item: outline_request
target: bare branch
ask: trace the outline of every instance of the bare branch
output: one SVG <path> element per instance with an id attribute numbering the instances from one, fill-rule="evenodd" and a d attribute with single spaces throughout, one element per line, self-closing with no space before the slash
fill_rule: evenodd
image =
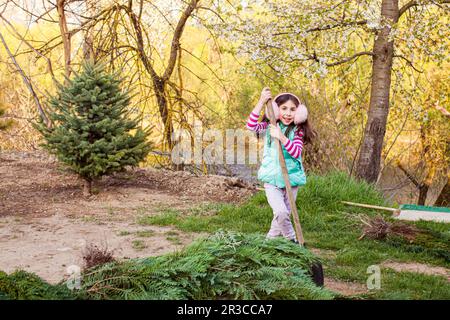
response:
<path id="1" fill-rule="evenodd" d="M 48 69 L 49 72 L 52 78 L 55 83 L 60 84 L 59 83 L 54 74 L 51 62 L 49 58 L 44 55 L 38 50 L 33 47 L 27 40 L 18 33 L 14 27 L 9 21 L 4 18 L 2 14 L 0 14 L 0 18 L 13 30 L 14 34 L 20 38 L 31 50 L 47 61 Z"/>
<path id="2" fill-rule="evenodd" d="M 38 109 L 41 118 L 48 127 L 50 126 L 50 122 L 45 113 L 43 109 L 39 99 L 36 93 L 30 80 L 25 74 L 23 70 L 17 62 L 15 58 L 10 50 L 1 33 L 0 31 L 0 39 L 8 54 L 16 68 L 19 72 L 20 73 L 25 84 L 27 86 L 31 93 L 34 99 Z"/>
<path id="3" fill-rule="evenodd" d="M 325 65 L 329 67 L 336 66 L 351 61 L 351 60 L 359 58 L 360 56 L 369 55 L 367 56 L 372 56 L 376 55 L 372 52 L 370 51 L 364 51 L 355 54 L 349 57 L 345 58 L 341 60 L 330 63 L 326 63 Z M 311 60 L 314 60 L 320 63 L 320 59 L 317 57 L 315 53 L 314 54 L 307 57 Z"/>
<path id="4" fill-rule="evenodd" d="M 410 1 L 403 6 L 403 7 L 399 9 L 399 17 L 401 16 L 407 11 L 411 8 L 420 5 L 416 2 L 418 1 L 413 0 L 411 1 Z"/>
<path id="5" fill-rule="evenodd" d="M 181 48 L 181 50 L 186 52 L 190 55 L 197 60 L 207 68 L 214 76 L 222 85 L 224 88 L 225 86 L 223 83 L 223 79 L 221 79 L 213 69 L 205 62 L 191 52 L 183 48 Z"/>
<path id="6" fill-rule="evenodd" d="M 361 20 L 359 21 L 355 21 L 341 22 L 339 23 L 322 26 L 307 29 L 304 31 L 308 33 L 315 32 L 329 30 L 337 28 L 345 27 L 350 26 L 361 26 L 366 24 L 368 22 L 365 20 Z M 292 34 L 292 32 L 281 32 L 273 34 L 273 36 L 286 35 Z"/>
<path id="7" fill-rule="evenodd" d="M 207 7 L 201 6 L 199 6 L 198 9 L 202 9 L 208 11 L 210 11 L 215 15 L 224 23 L 225 23 L 225 21 L 221 16 L 219 13 L 212 9 Z"/>
<path id="8" fill-rule="evenodd" d="M 48 22 L 56 23 L 58 22 L 57 20 L 49 19 L 43 17 L 55 8 L 52 8 L 48 10 L 41 15 L 37 15 L 16 3 L 16 1 L 12 0 L 8 0 L 12 3 L 17 7 L 22 10 L 26 13 L 30 15 L 31 17 L 35 17 L 37 23 L 40 19 L 41 20 Z"/>
<path id="9" fill-rule="evenodd" d="M 441 106 L 435 106 L 435 108 L 439 111 L 445 116 L 449 118 L 450 118 L 450 112 L 448 110 Z"/>
<path id="10" fill-rule="evenodd" d="M 1 14 L 2 14 L 6 11 L 8 3 L 9 2 L 6 2 L 0 6 L 4 6 L 1 12 L 0 13 Z"/>
<path id="11" fill-rule="evenodd" d="M 59 21 L 60 30 L 63 42 L 64 50 L 64 58 L 65 74 L 66 78 L 65 83 L 67 83 L 69 76 L 70 78 L 71 66 L 70 68 L 71 62 L 71 35 L 68 29 L 65 11 L 66 0 L 57 0 L 57 9 L 59 17 Z"/>
<path id="12" fill-rule="evenodd" d="M 172 73 L 175 66 L 178 51 L 180 47 L 180 39 L 182 35 L 185 25 L 192 12 L 196 9 L 198 4 L 200 0 L 192 0 L 188 6 L 183 13 L 176 27 L 172 41 L 170 56 L 168 64 L 166 69 L 162 77 L 163 80 L 168 80 Z"/>
<path id="13" fill-rule="evenodd" d="M 375 54 L 371 51 L 364 51 L 355 54 L 349 57 L 344 58 L 341 60 L 329 63 L 324 64 L 328 67 L 338 66 L 337 65 L 343 64 L 350 61 L 358 58 L 361 56 L 367 55 L 370 56 L 374 56 Z M 318 63 L 322 63 L 321 59 L 317 55 L 315 51 L 313 54 L 305 55 L 305 59 L 297 59 L 299 58 L 289 60 L 289 62 L 300 61 L 308 61 L 312 60 L 318 62 Z M 273 70 L 277 72 L 277 71 L 274 67 Z"/>
<path id="14" fill-rule="evenodd" d="M 407 62 L 416 72 L 423 73 L 423 71 L 418 69 L 413 65 L 412 61 L 411 61 L 402 55 L 395 55 L 392 57 L 396 57 L 401 58 Z"/>
<path id="15" fill-rule="evenodd" d="M 139 7 L 138 20 L 140 21 L 142 16 L 143 10 L 143 6 L 144 0 L 140 0 Z"/>
<path id="16" fill-rule="evenodd" d="M 158 6 L 151 2 L 149 2 L 149 6 L 150 4 L 164 19 L 170 27 L 174 30 L 175 30 L 175 28 L 169 19 L 168 19 L 166 14 L 164 14 Z"/>
<path id="17" fill-rule="evenodd" d="M 160 79 L 153 67 L 149 58 L 145 53 L 144 44 L 142 33 L 142 29 L 138 18 L 129 8 L 125 6 L 117 5 L 116 8 L 120 10 L 121 9 L 125 11 L 130 18 L 137 38 L 137 52 L 145 68 L 150 74 L 153 79 Z"/>
<path id="18" fill-rule="evenodd" d="M 407 3 L 401 8 L 399 10 L 399 17 L 400 17 L 411 8 L 414 7 L 423 5 L 424 4 L 420 4 L 418 1 L 412 0 Z M 450 0 L 443 0 L 438 3 L 437 3 L 433 1 L 432 0 L 430 4 L 434 4 L 440 7 L 440 4 L 445 4 L 450 3 Z"/>
<path id="19" fill-rule="evenodd" d="M 355 21 L 343 22 L 336 24 L 332 25 L 328 25 L 320 27 L 312 28 L 306 30 L 306 32 L 311 32 L 328 30 L 341 27 L 352 26 L 360 25 L 364 25 L 368 22 L 365 20 L 361 20 L 359 21 Z"/>
<path id="20" fill-rule="evenodd" d="M 422 184 L 418 182 L 415 178 L 416 177 L 413 177 L 411 173 L 406 170 L 400 162 L 399 163 L 398 161 L 397 166 L 408 178 L 417 188 L 420 188 Z"/>

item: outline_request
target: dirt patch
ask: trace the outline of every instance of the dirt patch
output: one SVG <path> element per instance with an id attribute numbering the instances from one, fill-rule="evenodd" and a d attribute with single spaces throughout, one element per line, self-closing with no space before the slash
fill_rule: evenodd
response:
<path id="1" fill-rule="evenodd" d="M 411 272 L 432 275 L 442 276 L 446 278 L 450 283 L 450 270 L 443 267 L 431 266 L 426 264 L 416 263 L 411 263 L 386 261 L 381 264 L 381 266 L 394 270 L 398 272 Z"/>
<path id="2" fill-rule="evenodd" d="M 345 296 L 351 296 L 363 294 L 367 293 L 368 291 L 367 287 L 364 285 L 359 283 L 342 281 L 326 277 L 325 276 L 324 282 L 324 286 L 329 289 L 338 293 Z"/>
<path id="3" fill-rule="evenodd" d="M 110 177 L 106 177 L 104 180 L 105 185 L 112 186 L 117 186 L 117 184 L 122 187 L 134 186 L 146 187 L 150 189 L 164 190 L 166 192 L 179 196 L 184 196 L 204 201 L 230 203 L 241 203 L 250 196 L 257 192 L 256 186 L 245 182 L 239 179 L 216 175 L 196 175 L 192 173 L 184 171 L 173 171 L 161 169 L 148 168 L 144 169 L 140 168 L 129 172 L 125 181 L 118 175 Z"/>
<path id="4" fill-rule="evenodd" d="M 88 198 L 82 196 L 82 181 L 74 174 L 63 167 L 53 158 L 42 152 L 2 152 L 0 156 L 0 270 L 10 273 L 17 269 L 21 269 L 33 272 L 52 283 L 63 280 L 70 265 L 83 266 L 82 254 L 87 244 L 105 245 L 114 252 L 114 258 L 123 259 L 160 255 L 180 249 L 202 234 L 183 233 L 170 227 L 150 226 L 142 226 L 136 223 L 140 216 L 158 214 L 161 208 L 185 209 L 199 206 L 211 202 L 239 203 L 257 191 L 253 187 L 223 176 L 199 176 L 186 172 L 179 172 L 142 168 L 132 169 L 99 180 L 94 186 L 95 194 Z"/>
<path id="5" fill-rule="evenodd" d="M 162 193 L 185 202 L 213 202 L 240 203 L 256 192 L 255 186 L 244 183 L 237 183 L 236 179 L 216 175 L 198 176 L 188 172 L 164 170 L 159 170 L 151 168 L 138 168 L 115 174 L 101 179 L 95 183 L 94 189 L 97 193 L 88 198 L 82 197 L 82 182 L 77 176 L 63 167 L 53 158 L 42 152 L 29 153 L 21 152 L 0 153 L 0 216 L 18 215 L 30 217 L 50 215 L 63 208 L 72 207 L 70 212 L 84 210 L 97 207 L 109 202 L 113 202 L 113 206 L 135 209 L 135 204 L 146 200 L 149 194 Z"/>
<path id="6" fill-rule="evenodd" d="M 114 257 L 120 260 L 125 259 L 160 255 L 180 249 L 201 235 L 197 234 L 185 234 L 168 227 L 143 227 L 132 222 L 120 221 L 85 221 L 81 219 L 73 219 L 60 215 L 52 215 L 54 216 L 29 219 L 20 219 L 9 217 L 0 219 L 0 270 L 10 273 L 17 269 L 21 269 L 33 272 L 49 282 L 54 283 L 61 281 L 65 276 L 69 267 L 73 265 L 83 267 L 82 253 L 88 244 L 95 244 L 113 251 Z"/>

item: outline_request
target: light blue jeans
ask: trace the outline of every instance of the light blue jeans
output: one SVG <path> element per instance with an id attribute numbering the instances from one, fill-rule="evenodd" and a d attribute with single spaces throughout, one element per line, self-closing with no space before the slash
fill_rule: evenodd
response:
<path id="1" fill-rule="evenodd" d="M 286 190 L 286 188 L 279 188 L 269 183 L 265 183 L 264 186 L 266 195 L 268 202 L 271 207 L 273 211 L 273 218 L 270 229 L 267 235 L 267 238 L 272 238 L 282 236 L 290 240 L 296 239 L 295 232 L 290 219 L 290 212 L 291 210 Z M 291 187 L 295 200 L 297 196 L 298 187 Z"/>

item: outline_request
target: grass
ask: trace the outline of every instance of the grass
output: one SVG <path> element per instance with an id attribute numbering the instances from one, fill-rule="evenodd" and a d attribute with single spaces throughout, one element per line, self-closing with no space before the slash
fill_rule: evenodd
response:
<path id="1" fill-rule="evenodd" d="M 365 284 L 368 277 L 367 268 L 372 265 L 378 265 L 387 260 L 403 262 L 417 262 L 450 268 L 450 228 L 449 224 L 430 222 L 417 222 L 412 224 L 433 234 L 434 238 L 424 239 L 421 243 L 411 244 L 394 238 L 386 241 L 377 241 L 368 239 L 358 240 L 361 233 L 359 222 L 359 215 L 375 216 L 381 213 L 375 210 L 346 206 L 340 201 L 350 201 L 385 206 L 393 206 L 386 202 L 378 191 L 368 184 L 350 179 L 343 173 L 331 173 L 325 176 L 310 176 L 307 185 L 299 191 L 297 205 L 305 239 L 309 247 L 331 250 L 336 253 L 336 257 L 323 257 L 326 276 L 346 281 L 354 281 Z M 138 222 L 143 225 L 176 226 L 180 231 L 213 233 L 221 229 L 249 233 L 265 234 L 268 230 L 273 215 L 263 192 L 259 192 L 242 205 L 216 204 L 184 211 L 167 208 L 160 211 L 158 216 L 141 216 Z M 444 277 L 402 272 L 395 272 L 389 269 L 381 268 L 381 289 L 370 291 L 367 297 L 385 299 L 450 299 L 450 284 Z M 390 215 L 383 215 L 386 220 L 391 221 Z"/>
<path id="2" fill-rule="evenodd" d="M 109 262 L 86 270 L 82 274 L 81 286 L 76 290 L 70 292 L 63 282 L 56 285 L 50 285 L 35 275 L 22 271 L 10 275 L 0 272 L 0 299 L 128 299 L 135 300 L 149 299 L 153 300 L 168 299 L 198 300 L 213 299 L 261 299 L 265 300 L 280 299 L 289 299 L 293 300 L 310 299 L 322 300 L 336 298 L 335 294 L 325 288 L 316 287 L 309 273 L 311 265 L 317 263 L 317 258 L 309 251 L 283 238 L 268 240 L 261 234 L 245 234 L 233 232 L 219 231 L 213 235 L 199 239 L 178 251 L 160 256 Z"/>
<path id="3" fill-rule="evenodd" d="M 99 220 L 96 217 L 87 215 L 84 215 L 81 220 L 84 222 L 96 222 Z"/>
<path id="4" fill-rule="evenodd" d="M 139 215 L 145 214 L 149 212 L 150 208 L 147 206 L 142 206 L 135 208 L 136 213 Z"/>
<path id="5" fill-rule="evenodd" d="M 109 206 L 106 207 L 106 212 L 107 210 L 108 215 L 114 215 L 115 213 L 115 208 L 109 205 Z"/>
<path id="6" fill-rule="evenodd" d="M 145 230 L 141 231 L 137 231 L 136 233 L 136 236 L 140 237 L 144 237 L 145 238 L 154 236 L 155 232 L 152 230 Z"/>
<path id="7" fill-rule="evenodd" d="M 167 236 L 166 239 L 170 241 L 172 244 L 177 245 L 181 245 L 182 243 L 179 237 L 177 236 Z"/>
<path id="8" fill-rule="evenodd" d="M 140 240 L 133 240 L 132 243 L 132 247 L 136 250 L 142 250 L 146 248 L 147 247 L 144 241 Z"/>
<path id="9" fill-rule="evenodd" d="M 181 245 L 182 243 L 182 242 L 179 237 L 179 232 L 173 231 L 168 231 L 164 234 L 166 235 L 166 239 L 172 243 L 172 244 L 177 245 Z"/>
<path id="10" fill-rule="evenodd" d="M 447 300 L 450 298 L 448 281 L 442 277 L 430 276 L 431 275 L 416 274 L 408 272 L 396 272 L 389 270 L 385 270 L 383 274 L 382 283 L 382 288 L 385 288 L 379 293 L 378 297 L 384 299 L 400 299 L 404 300 L 409 299 L 443 299 Z"/>
<path id="11" fill-rule="evenodd" d="M 137 236 L 137 237 L 146 238 L 151 237 L 155 235 L 155 232 L 152 230 L 140 230 L 142 231 L 137 231 L 133 233 Z M 130 231 L 125 230 L 118 232 L 117 236 L 126 236 L 134 234 Z"/>
<path id="12" fill-rule="evenodd" d="M 308 280 L 296 269 L 302 257 L 307 260 L 313 258 L 310 252 L 283 239 L 265 241 L 263 236 L 268 230 L 273 216 L 263 192 L 259 192 L 242 205 L 208 203 L 191 209 L 175 210 L 171 208 L 160 208 L 159 215 L 148 215 L 141 209 L 138 224 L 145 225 L 175 226 L 179 231 L 168 231 L 164 236 L 174 243 L 179 241 L 179 232 L 201 232 L 214 233 L 214 241 L 202 240 L 170 255 L 102 266 L 98 274 L 88 276 L 87 286 L 101 284 L 108 279 L 101 291 L 86 291 L 112 298 L 181 298 L 206 299 L 216 296 L 220 298 L 238 297 L 251 298 L 256 294 L 261 298 L 306 298 L 329 299 L 335 295 L 307 284 Z M 381 265 L 384 261 L 415 262 L 450 268 L 450 224 L 430 222 L 408 222 L 427 233 L 410 243 L 401 238 L 389 237 L 385 240 L 358 239 L 362 231 L 359 219 L 361 215 L 370 216 L 380 215 L 380 211 L 346 206 L 341 201 L 351 201 L 391 207 L 371 185 L 350 179 L 343 173 L 331 173 L 324 176 L 310 176 L 307 185 L 299 191 L 297 206 L 308 248 L 319 248 L 326 253 L 321 256 L 326 276 L 336 279 L 366 284 L 369 276 L 368 270 L 369 266 L 380 266 L 381 287 L 358 296 L 365 299 L 450 299 L 450 282 L 443 276 L 422 274 L 410 272 L 397 272 Z M 60 286 L 50 286 L 33 275 L 20 272 L 8 276 L 0 271 L 0 300 L 2 291 L 7 293 L 6 298 L 73 297 Z M 246 289 L 230 286 L 238 275 L 250 285 Z M 131 243 L 134 249 L 141 250 L 146 247 L 144 240 L 135 240 Z M 297 274 L 295 283 L 285 273 L 287 264 Z M 220 272 L 224 291 L 216 292 L 217 284 L 217 272 Z M 141 237 L 151 236 L 142 230 Z M 283 280 L 283 287 L 278 287 L 279 279 Z M 239 235 L 227 234 L 228 231 L 238 232 Z M 290 291 L 296 285 L 300 285 L 297 291 Z M 385 214 L 385 220 L 392 221 L 389 215 Z M 269 275 L 273 281 L 266 282 Z M 119 277 L 108 277 L 113 273 Z M 221 270 L 232 266 L 230 270 Z M 86 221 L 92 217 L 85 216 Z"/>

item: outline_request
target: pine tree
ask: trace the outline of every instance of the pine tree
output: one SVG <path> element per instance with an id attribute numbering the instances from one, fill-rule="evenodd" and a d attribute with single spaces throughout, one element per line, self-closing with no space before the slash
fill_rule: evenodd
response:
<path id="1" fill-rule="evenodd" d="M 90 195 L 92 183 L 95 179 L 113 172 L 123 170 L 125 166 L 135 166 L 146 157 L 151 147 L 146 138 L 149 132 L 140 128 L 140 117 L 132 119 L 128 117 L 130 112 L 128 108 L 131 98 L 128 91 L 120 89 L 121 81 L 117 73 L 111 74 L 106 71 L 104 65 L 85 63 L 82 72 L 64 86 L 59 84 L 57 94 L 49 97 L 49 117 L 52 123 L 51 129 L 41 122 L 35 123 L 35 127 L 43 134 L 45 142 L 41 145 L 77 173 L 84 181 L 83 195 Z"/>

